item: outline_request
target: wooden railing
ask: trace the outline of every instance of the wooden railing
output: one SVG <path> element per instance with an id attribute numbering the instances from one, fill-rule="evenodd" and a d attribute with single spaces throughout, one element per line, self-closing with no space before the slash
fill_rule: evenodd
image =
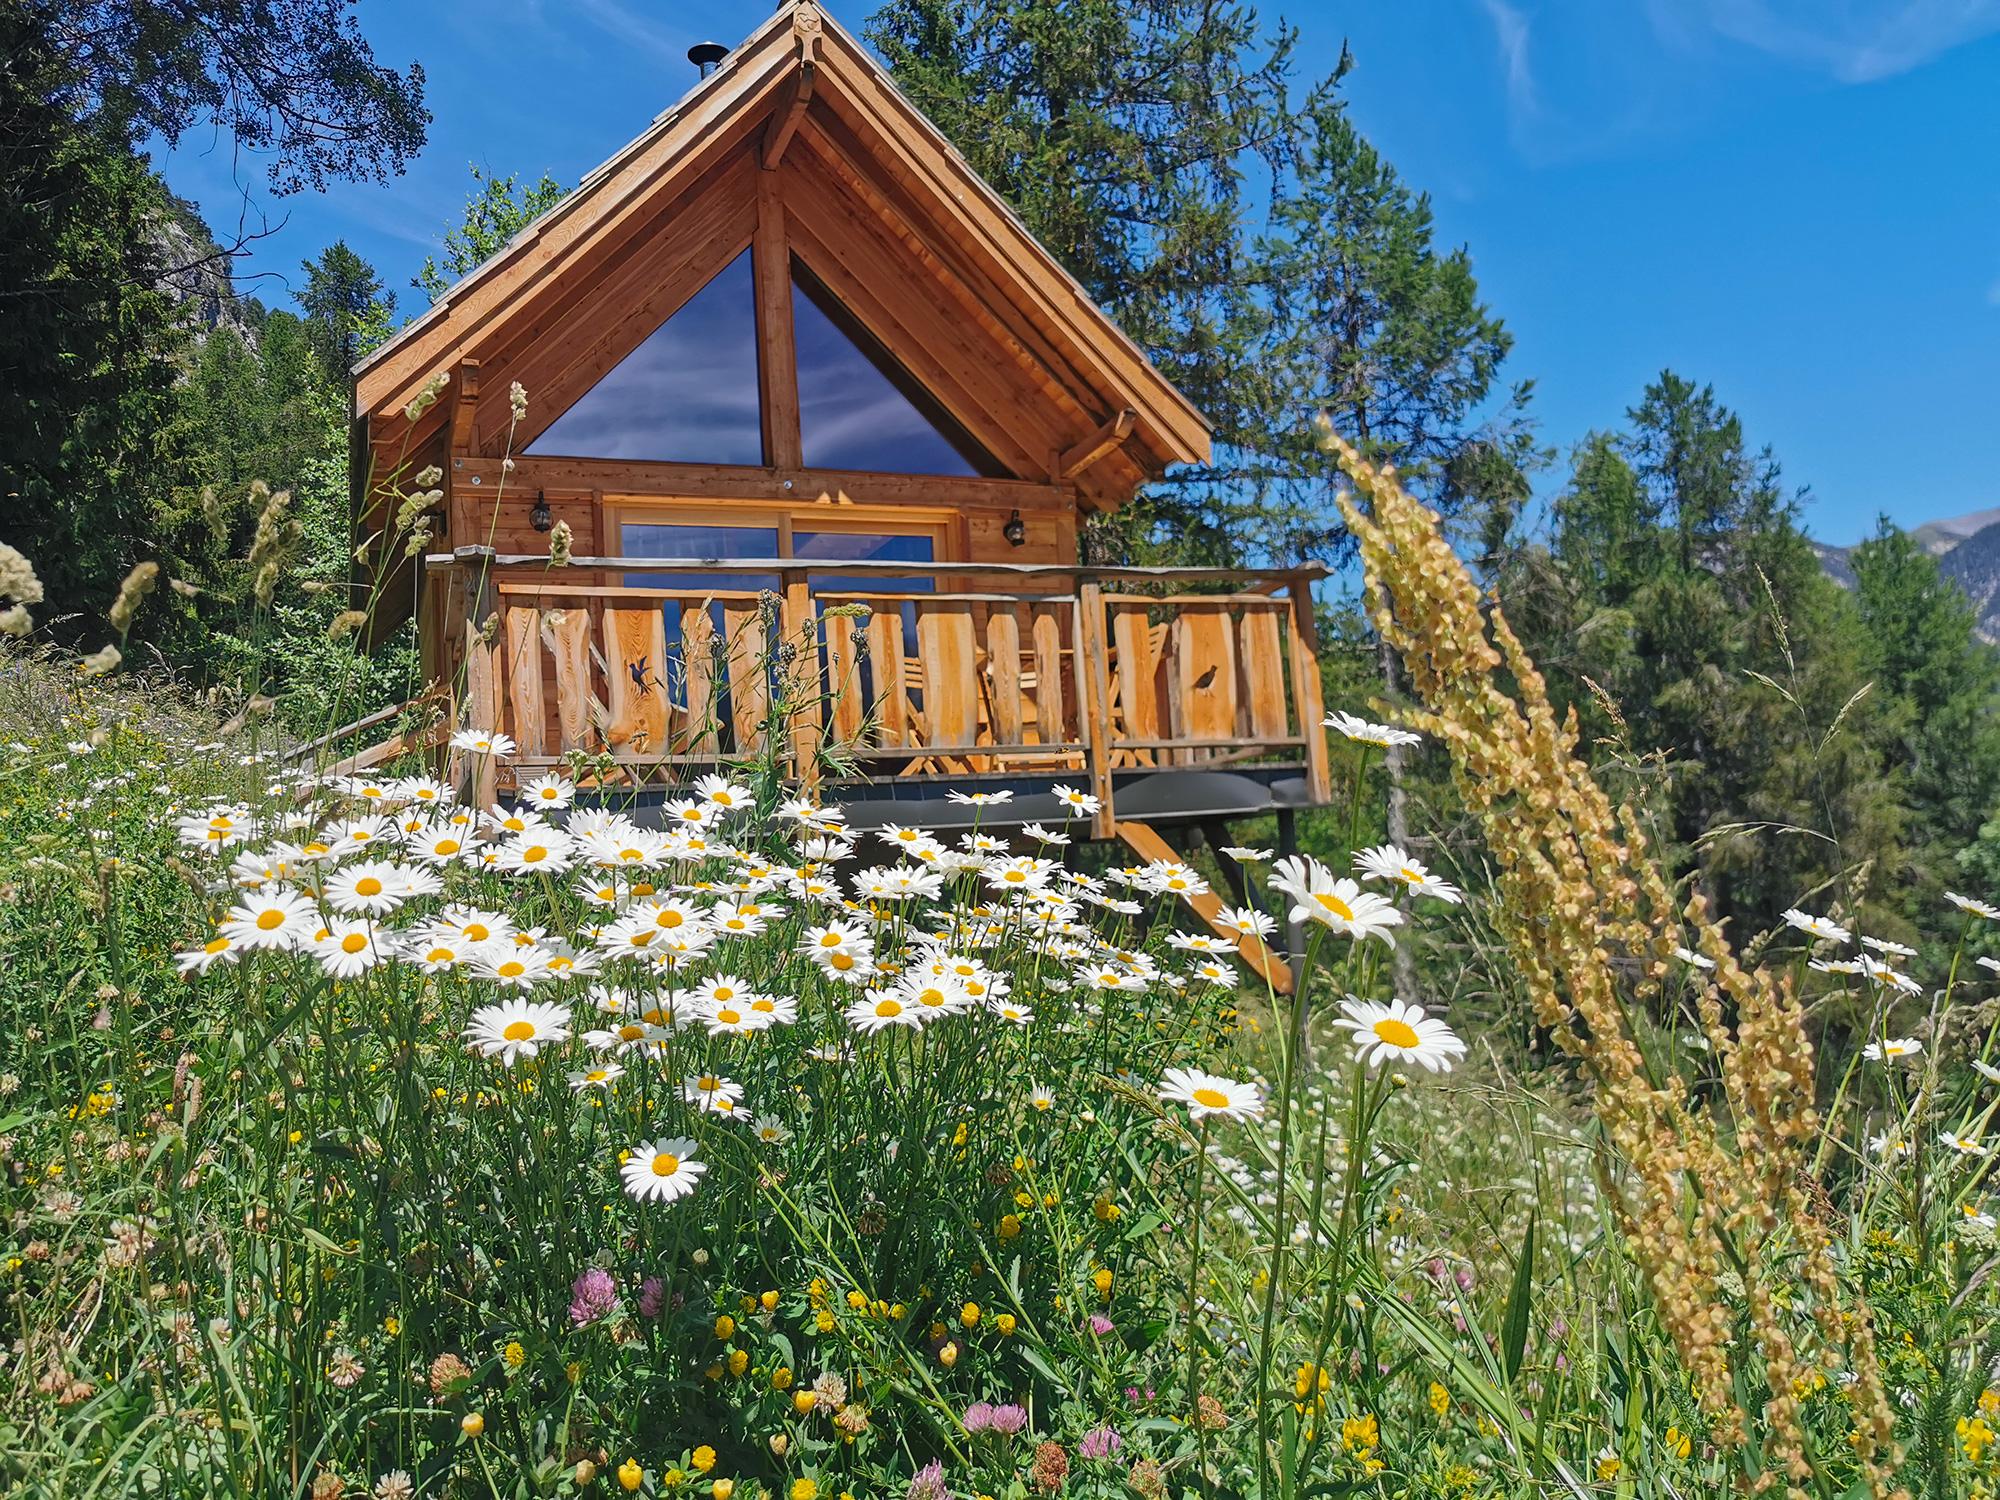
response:
<path id="1" fill-rule="evenodd" d="M 1099 831 L 1112 831 L 1113 773 L 1143 769 L 1298 766 L 1314 803 L 1330 795 L 1310 586 L 1323 569 L 1268 571 L 746 560 L 716 561 L 575 557 L 569 565 L 469 548 L 431 558 L 422 637 L 429 676 L 453 685 L 462 722 L 510 734 L 519 752 L 508 767 L 486 766 L 482 797 L 579 752 L 612 757 L 615 774 L 636 784 L 684 778 L 691 767 L 771 756 L 801 785 L 846 779 L 975 781 L 1032 776 L 1088 782 L 1102 804 Z M 649 589 L 605 580 L 665 571 L 695 583 Z"/>

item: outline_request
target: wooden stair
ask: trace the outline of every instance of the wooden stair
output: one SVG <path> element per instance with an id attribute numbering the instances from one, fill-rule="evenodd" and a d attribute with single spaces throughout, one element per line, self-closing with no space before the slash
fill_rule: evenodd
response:
<path id="1" fill-rule="evenodd" d="M 1190 898 L 1190 904 L 1218 935 L 1236 939 L 1241 958 L 1278 994 L 1292 994 L 1293 982 L 1289 965 L 1260 938 L 1252 935 L 1240 935 L 1216 924 L 1224 903 L 1211 892 Z M 1179 862 L 1180 857 L 1159 833 L 1145 823 L 1119 820 L 1115 829 L 1117 837 L 1136 853 L 1150 862 Z"/>

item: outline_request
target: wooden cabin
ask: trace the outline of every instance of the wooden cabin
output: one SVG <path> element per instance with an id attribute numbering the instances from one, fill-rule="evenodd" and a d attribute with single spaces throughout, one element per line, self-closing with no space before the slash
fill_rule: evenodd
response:
<path id="1" fill-rule="evenodd" d="M 460 724 L 505 731 L 521 753 L 483 793 L 579 753 L 610 758 L 591 773 L 654 797 L 701 766 L 760 757 L 869 822 L 944 826 L 971 815 L 947 790 L 1010 789 L 1013 803 L 980 811 L 987 823 L 1059 818 L 1049 787 L 1078 785 L 1102 803 L 1091 828 L 1158 856 L 1168 848 L 1148 825 L 1205 823 L 1223 843 L 1227 819 L 1323 804 L 1330 795 L 1309 587 L 1318 570 L 1260 573 L 1079 567 L 1079 521 L 1211 450 L 1205 420 L 1048 254 L 858 43 L 811 2 L 785 5 L 637 139 L 356 368 L 356 502 L 377 542 L 377 627 L 417 616 L 424 661 Z M 427 549 L 410 558 L 396 521 L 425 467 L 442 470 Z M 551 564 L 551 527 L 563 522 L 574 540 L 566 565 Z"/>

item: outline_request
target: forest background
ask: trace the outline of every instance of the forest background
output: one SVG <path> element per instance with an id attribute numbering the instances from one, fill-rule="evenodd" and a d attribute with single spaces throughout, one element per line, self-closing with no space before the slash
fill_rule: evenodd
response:
<path id="1" fill-rule="evenodd" d="M 1552 437 L 1536 428 L 1530 374 L 1512 368 L 1504 314 L 1481 299 L 1470 248 L 1438 243 L 1427 197 L 1367 143 L 1343 105 L 1342 76 L 1300 77 L 1292 31 L 1243 7 L 1168 0 L 1133 8 L 1083 0 L 886 0 L 865 30 L 899 82 L 1216 426 L 1216 461 L 1175 474 L 1089 533 L 1094 558 L 1162 563 L 1352 560 L 1315 416 L 1399 469 L 1445 517 L 1479 580 L 1506 611 L 1617 789 L 1651 804 L 1684 871 L 1748 939 L 1792 905 L 1836 898 L 1882 935 L 1933 947 L 1940 889 L 2000 885 L 2000 655 L 1976 636 L 1974 611 L 1925 550 L 1888 523 L 1852 554 L 1853 588 L 1826 577 L 1801 521 L 1806 498 L 1697 372 L 1664 371 L 1632 400 L 1622 429 Z M 4 0 L 0 10 L 0 384 L 0 537 L 34 559 L 48 592 L 36 638 L 53 649 L 95 648 L 104 610 L 131 566 L 152 559 L 176 585 L 148 602 L 128 643 L 126 667 L 170 677 L 227 722 L 256 691 L 300 734 L 328 725 L 328 682 L 362 680 L 343 717 L 411 695 L 416 660 L 406 635 L 361 658 L 338 630 L 350 548 L 347 458 L 348 366 L 566 190 L 552 178 L 476 174 L 465 214 L 411 288 L 392 288 L 342 242 L 311 259 L 287 308 L 238 295 L 209 226 L 166 188 L 141 147 L 211 126 L 264 153 L 278 192 L 396 173 L 424 144 L 423 70 L 382 67 L 345 6 L 255 0 L 194 10 L 133 0 Z M 1352 575 L 1322 602 L 1330 704 L 1396 698 L 1395 675 L 1356 606 Z M 1438 830 L 1419 852 L 1441 864 L 1473 859 L 1441 764 L 1420 754 L 1394 768 L 1386 834 Z M 290 489 L 300 526 L 270 623 L 252 625 L 246 557 L 261 500 L 255 486 Z M 1452 953 L 1418 951 L 1420 970 L 1457 971 Z M 1555 500 L 1533 503 L 1536 476 L 1553 476 Z"/>

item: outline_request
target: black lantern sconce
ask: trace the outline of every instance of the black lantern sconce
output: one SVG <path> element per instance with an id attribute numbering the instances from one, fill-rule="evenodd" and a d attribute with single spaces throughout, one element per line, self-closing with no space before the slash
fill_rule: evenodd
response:
<path id="1" fill-rule="evenodd" d="M 1024 546 L 1026 539 L 1026 530 L 1020 511 L 1016 508 L 1003 528 L 1003 535 L 1010 545 L 1016 547 Z"/>
<path id="2" fill-rule="evenodd" d="M 551 510 L 546 498 L 545 491 L 539 491 L 529 511 L 530 523 L 535 532 L 546 533 L 553 529 L 554 522 Z"/>

